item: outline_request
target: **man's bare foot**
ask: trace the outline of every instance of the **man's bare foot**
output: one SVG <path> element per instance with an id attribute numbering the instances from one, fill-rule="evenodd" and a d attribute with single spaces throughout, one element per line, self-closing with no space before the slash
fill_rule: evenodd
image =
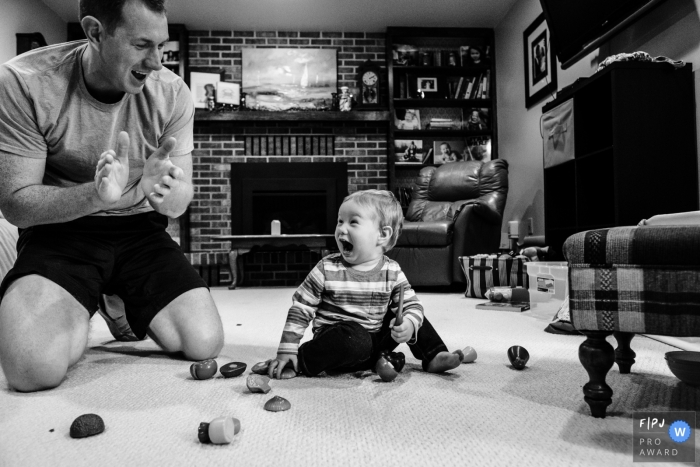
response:
<path id="1" fill-rule="evenodd" d="M 463 359 L 463 354 L 459 349 L 451 353 L 446 351 L 438 353 L 428 364 L 427 371 L 431 373 L 441 373 L 458 367 Z"/>

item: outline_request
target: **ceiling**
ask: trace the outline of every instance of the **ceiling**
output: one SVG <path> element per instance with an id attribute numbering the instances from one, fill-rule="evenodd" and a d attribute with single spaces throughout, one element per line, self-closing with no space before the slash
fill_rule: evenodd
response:
<path id="1" fill-rule="evenodd" d="M 167 0 L 169 23 L 184 23 L 189 30 L 244 30 L 273 31 L 384 32 L 387 26 L 460 27 L 484 27 L 495 28 L 517 0 L 197 0 Z M 67 22 L 78 21 L 78 0 L 41 0 Z"/>

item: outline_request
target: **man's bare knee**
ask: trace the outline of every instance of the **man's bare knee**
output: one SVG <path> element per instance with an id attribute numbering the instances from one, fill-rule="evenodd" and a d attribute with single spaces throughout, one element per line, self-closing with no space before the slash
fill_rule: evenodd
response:
<path id="1" fill-rule="evenodd" d="M 36 363 L 29 367 L 25 367 L 21 365 L 4 365 L 5 373 L 10 388 L 20 392 L 32 392 L 51 389 L 59 386 L 65 377 L 68 369 L 68 365 L 46 364 L 40 364 Z"/>
<path id="2" fill-rule="evenodd" d="M 149 335 L 165 350 L 169 352 L 180 352 L 189 360 L 201 360 L 217 357 L 224 344 L 223 327 L 216 306 L 206 288 L 190 290 L 178 297 L 153 318 L 149 330 Z"/>
<path id="3" fill-rule="evenodd" d="M 80 359 L 87 343 L 89 314 L 69 293 L 54 283 L 40 276 L 24 276 L 10 284 L 0 304 L 0 364 L 10 386 L 17 391 L 27 392 L 48 389 L 58 386 L 64 378 L 68 369 Z"/>
<path id="4" fill-rule="evenodd" d="M 197 332 L 183 337 L 183 353 L 186 359 L 195 361 L 208 359 L 217 357 L 223 347 L 224 341 L 223 334 L 218 332 L 211 332 L 207 333 L 201 332 Z"/>

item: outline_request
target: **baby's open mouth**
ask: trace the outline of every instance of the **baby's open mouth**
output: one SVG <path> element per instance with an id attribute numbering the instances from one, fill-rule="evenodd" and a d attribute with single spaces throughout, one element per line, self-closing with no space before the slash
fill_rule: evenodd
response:
<path id="1" fill-rule="evenodd" d="M 339 240 L 342 247 L 344 253 L 348 253 L 352 252 L 353 248 L 353 244 L 345 240 L 341 240 L 343 239 Z"/>
<path id="2" fill-rule="evenodd" d="M 148 75 L 147 73 L 142 73 L 135 70 L 132 70 L 132 75 L 137 79 L 141 81 L 145 80 Z"/>

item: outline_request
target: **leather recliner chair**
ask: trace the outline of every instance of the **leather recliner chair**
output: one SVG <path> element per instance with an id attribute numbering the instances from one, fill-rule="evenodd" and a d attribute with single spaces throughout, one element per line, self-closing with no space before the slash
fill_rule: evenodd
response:
<path id="1" fill-rule="evenodd" d="M 506 160 L 498 159 L 486 162 L 474 161 L 465 161 L 449 163 L 436 167 L 424 167 L 419 173 L 412 188 L 412 198 L 406 214 L 402 232 L 395 247 L 386 254 L 399 263 L 412 286 L 435 286 L 467 282 L 457 257 L 486 253 L 495 253 L 499 250 L 503 214 L 508 190 L 508 164 Z"/>

